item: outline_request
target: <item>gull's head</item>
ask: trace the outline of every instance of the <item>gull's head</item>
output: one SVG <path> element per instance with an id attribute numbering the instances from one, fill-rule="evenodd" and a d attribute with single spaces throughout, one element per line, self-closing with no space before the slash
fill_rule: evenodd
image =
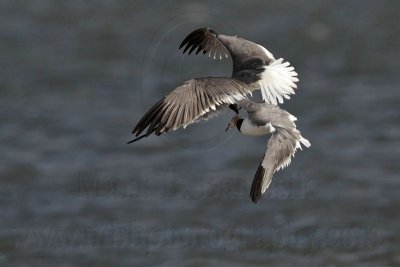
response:
<path id="1" fill-rule="evenodd" d="M 237 124 L 237 123 L 240 119 L 239 115 L 238 114 L 233 117 L 232 118 L 230 122 L 225 130 L 226 131 L 227 131 L 231 128 L 235 128 Z"/>

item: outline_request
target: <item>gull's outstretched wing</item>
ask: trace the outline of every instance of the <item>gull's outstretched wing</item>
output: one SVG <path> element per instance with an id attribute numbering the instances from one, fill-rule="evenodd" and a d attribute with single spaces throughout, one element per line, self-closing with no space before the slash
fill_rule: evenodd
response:
<path id="1" fill-rule="evenodd" d="M 213 78 L 200 78 L 187 81 L 156 103 L 140 120 L 132 131 L 134 135 L 140 137 L 129 142 L 133 142 L 154 133 L 160 135 L 171 130 L 175 130 L 181 127 L 185 127 L 201 119 L 208 119 L 211 114 L 225 106 L 232 104 L 245 98 L 250 92 L 247 85 L 235 79 L 227 78 Z M 139 136 L 139 135 L 147 129 L 146 134 Z"/>
<path id="2" fill-rule="evenodd" d="M 301 136 L 301 133 L 296 128 L 288 129 L 277 127 L 275 131 L 272 135 L 268 142 L 268 147 L 264 157 L 258 168 L 253 181 L 250 194 L 253 202 L 256 203 L 267 189 L 272 181 L 272 177 L 275 172 L 288 166 L 291 162 L 291 158 L 300 147 L 301 150 L 301 144 L 307 147 L 311 145 L 309 141 Z"/>
<path id="3" fill-rule="evenodd" d="M 190 55 L 195 49 L 197 55 L 201 50 L 205 54 L 207 53 L 210 57 L 222 59 L 224 57 L 228 57 L 228 52 L 227 48 L 223 42 L 219 38 L 217 33 L 211 29 L 207 28 L 200 28 L 190 33 L 182 42 L 179 47 L 179 49 L 185 46 L 183 53 L 188 52 Z"/>

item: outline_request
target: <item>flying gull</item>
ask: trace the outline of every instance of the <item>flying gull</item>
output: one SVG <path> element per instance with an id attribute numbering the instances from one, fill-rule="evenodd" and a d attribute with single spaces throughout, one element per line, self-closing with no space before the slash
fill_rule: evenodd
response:
<path id="1" fill-rule="evenodd" d="M 300 132 L 295 126 L 296 117 L 285 110 L 279 108 L 278 106 L 266 103 L 258 103 L 248 100 L 240 100 L 237 105 L 247 111 L 247 117 L 241 119 L 238 114 L 233 117 L 226 130 L 236 127 L 242 134 L 256 136 L 272 134 L 267 145 L 267 150 L 258 168 L 253 181 L 250 194 L 253 202 L 256 203 L 269 186 L 272 180 L 272 177 L 275 172 L 286 167 L 290 164 L 292 158 L 298 149 L 302 149 L 301 144 L 306 147 L 310 147 L 310 142 L 302 136 Z"/>

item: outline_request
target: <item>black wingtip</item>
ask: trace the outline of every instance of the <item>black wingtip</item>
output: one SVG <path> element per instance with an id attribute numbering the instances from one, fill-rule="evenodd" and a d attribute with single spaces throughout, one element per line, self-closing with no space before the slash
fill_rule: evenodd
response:
<path id="1" fill-rule="evenodd" d="M 179 49 L 183 48 L 183 47 L 188 44 L 188 45 L 185 49 L 183 53 L 185 53 L 186 52 L 188 48 L 192 46 L 187 43 L 189 43 L 195 39 L 199 37 L 199 35 L 202 36 L 206 34 L 208 32 L 217 36 L 219 34 L 213 30 L 207 27 L 201 27 L 203 28 L 199 28 L 193 31 L 185 37 L 185 38 L 181 43 L 179 46 Z"/>
<path id="2" fill-rule="evenodd" d="M 260 164 L 255 175 L 251 188 L 250 194 L 252 201 L 252 202 L 256 204 L 261 198 L 262 194 L 261 189 L 262 191 L 262 185 L 265 173 L 265 170 L 261 164 Z"/>
<path id="3" fill-rule="evenodd" d="M 257 203 L 261 198 L 261 194 L 257 194 L 259 195 L 252 195 L 251 198 L 253 203 L 256 204 L 257 204 Z"/>
<path id="4" fill-rule="evenodd" d="M 143 138 L 149 136 L 145 134 L 143 135 L 138 137 L 126 143 L 129 144 L 133 143 Z"/>

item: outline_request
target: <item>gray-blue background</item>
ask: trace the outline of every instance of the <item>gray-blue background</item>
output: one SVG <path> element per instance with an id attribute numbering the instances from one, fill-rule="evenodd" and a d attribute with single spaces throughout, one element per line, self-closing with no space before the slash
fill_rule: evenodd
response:
<path id="1" fill-rule="evenodd" d="M 0 3 L 0 257 L 0 266 L 364 266 L 399 266 L 400 234 L 399 158 L 400 154 L 399 28 L 400 1 L 202 1 L 80 1 L 23 1 L 13 0 Z M 218 118 L 158 137 L 151 137 L 133 145 L 126 145 L 132 128 L 144 112 L 163 95 L 191 76 L 230 75 L 230 59 L 220 62 L 205 57 L 183 56 L 177 48 L 184 37 L 196 27 L 209 26 L 220 32 L 240 36 L 264 45 L 277 57 L 283 57 L 293 64 L 300 76 L 299 90 L 283 107 L 298 117 L 298 126 L 313 147 L 298 152 L 290 167 L 276 174 L 269 190 L 257 206 L 250 202 L 249 193 L 251 181 L 266 147 L 266 137 L 253 138 L 223 131 L 232 114 L 228 112 Z"/>

